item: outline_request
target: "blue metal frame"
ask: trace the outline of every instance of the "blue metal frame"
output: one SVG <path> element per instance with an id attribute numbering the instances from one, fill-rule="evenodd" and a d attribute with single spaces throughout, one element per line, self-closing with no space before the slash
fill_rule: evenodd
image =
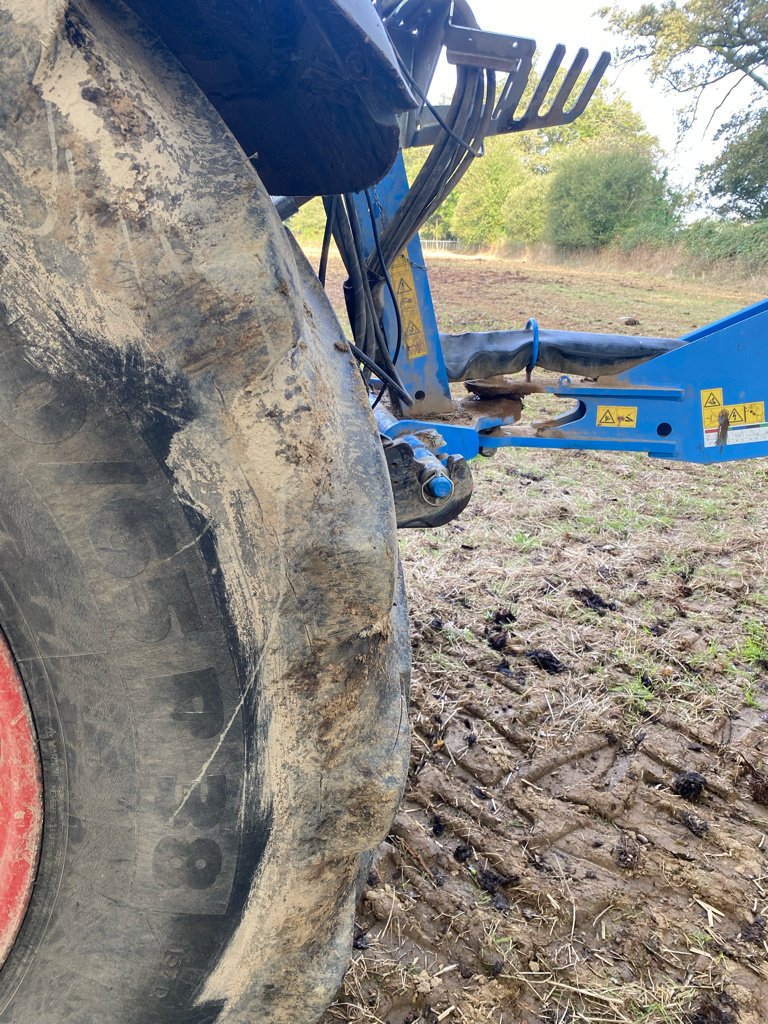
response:
<path id="1" fill-rule="evenodd" d="M 409 419 L 394 422 L 384 431 L 391 437 L 437 433 L 444 443 L 435 449 L 442 459 L 454 454 L 470 459 L 483 452 L 518 447 L 646 452 L 653 457 L 700 463 L 716 463 L 768 456 L 768 299 L 686 335 L 684 345 L 615 376 L 592 383 L 576 383 L 565 375 L 556 386 L 541 387 L 541 391 L 571 401 L 571 408 L 558 419 L 526 426 L 502 419 L 478 419 L 472 427 L 428 418 L 451 409 L 450 392 L 431 292 L 418 237 L 408 249 L 427 348 L 426 355 L 411 359 L 404 345 L 396 366 L 404 384 L 417 399 Z M 391 174 L 373 190 L 375 214 L 385 222 L 389 211 L 396 210 L 409 187 L 401 154 Z M 389 301 L 383 318 L 390 349 L 394 352 L 397 327 L 393 307 Z M 361 218 L 368 231 L 367 244 L 374 246 L 366 200 L 360 196 Z"/>
<path id="2" fill-rule="evenodd" d="M 403 327 L 405 336 L 396 366 L 402 382 L 415 401 L 415 409 L 420 414 L 436 414 L 453 409 L 447 372 L 441 346 L 435 308 L 420 239 L 417 234 L 408 246 L 407 254 L 415 288 L 415 305 L 405 311 Z M 370 191 L 373 201 L 373 211 L 382 232 L 390 214 L 397 210 L 407 194 L 409 185 L 402 152 L 400 152 L 391 173 Z M 397 321 L 391 297 L 386 295 L 383 322 L 390 349 L 394 355 L 397 335 Z M 365 244 L 372 253 L 375 244 L 366 197 L 362 194 L 356 198 Z M 408 356 L 408 337 L 411 330 L 421 331 L 426 343 L 427 354 L 413 358 Z"/>

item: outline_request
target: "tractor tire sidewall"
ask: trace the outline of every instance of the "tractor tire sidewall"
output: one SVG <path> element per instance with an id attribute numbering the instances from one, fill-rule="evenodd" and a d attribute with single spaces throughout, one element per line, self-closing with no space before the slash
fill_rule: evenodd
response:
<path id="1" fill-rule="evenodd" d="M 243 783 L 256 719 L 239 709 L 240 692 L 223 622 L 214 602 L 216 564 L 206 565 L 183 509 L 151 451 L 106 395 L 87 395 L 72 381 L 54 382 L 27 365 L 8 330 L 1 331 L 0 410 L 16 409 L 33 388 L 47 393 L 48 403 L 7 421 L 0 471 L 0 522 L 3 536 L 0 618 L 27 689 L 40 742 L 45 794 L 44 844 L 34 896 L 20 936 L 0 976 L 0 994 L 10 1007 L 0 1018 L 15 1022 L 102 1024 L 106 1021 L 215 1020 L 214 1007 L 195 1018 L 193 1009 L 173 1010 L 181 994 L 197 991 L 206 965 L 222 948 L 238 920 L 239 903 L 266 841 L 270 821 L 242 823 Z M 203 785 L 174 818 L 184 795 L 210 756 L 211 742 L 235 718 Z"/>
<path id="2" fill-rule="evenodd" d="M 245 156 L 178 64 L 117 0 L 7 0 L 0 13 L 0 417 L 6 431 L 0 463 L 0 617 L 29 695 L 43 762 L 45 819 L 39 876 L 20 935 L 0 973 L 0 1022 L 31 1024 L 314 1024 L 333 996 L 348 961 L 360 867 L 388 829 L 404 786 L 408 760 L 406 611 L 398 573 L 394 512 L 386 466 L 358 370 L 318 280 L 290 241 Z"/>

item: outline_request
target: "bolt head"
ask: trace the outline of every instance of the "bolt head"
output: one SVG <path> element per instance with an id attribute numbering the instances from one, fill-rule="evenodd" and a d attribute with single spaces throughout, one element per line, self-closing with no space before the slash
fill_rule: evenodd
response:
<path id="1" fill-rule="evenodd" d="M 446 500 L 453 494 L 454 486 L 451 480 L 447 476 L 437 475 L 428 482 L 426 489 L 429 494 L 434 498 L 438 500 Z"/>

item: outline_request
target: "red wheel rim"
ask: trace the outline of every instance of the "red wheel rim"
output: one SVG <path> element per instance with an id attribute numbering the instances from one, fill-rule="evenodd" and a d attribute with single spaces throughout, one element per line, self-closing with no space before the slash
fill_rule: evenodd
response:
<path id="1" fill-rule="evenodd" d="M 0 633 L 0 967 L 4 963 L 17 936 L 28 906 L 35 880 L 41 844 L 43 812 L 41 768 L 36 736 L 24 687 L 4 637 Z"/>

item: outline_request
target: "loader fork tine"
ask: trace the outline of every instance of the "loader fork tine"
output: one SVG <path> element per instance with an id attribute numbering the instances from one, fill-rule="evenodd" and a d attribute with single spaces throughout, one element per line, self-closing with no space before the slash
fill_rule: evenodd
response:
<path id="1" fill-rule="evenodd" d="M 532 58 L 529 54 L 521 63 L 517 73 L 509 76 L 502 90 L 493 119 L 496 124 L 503 120 L 504 126 L 501 130 L 502 132 L 515 122 L 515 116 L 524 92 L 532 70 Z"/>
<path id="2" fill-rule="evenodd" d="M 548 63 L 525 113 L 521 118 L 515 119 L 513 109 L 507 130 L 527 130 L 571 123 L 583 113 L 594 94 L 610 62 L 610 54 L 603 53 L 574 102 L 568 107 L 569 102 L 575 97 L 578 83 L 589 57 L 589 51 L 585 48 L 580 48 L 546 113 L 542 109 L 546 103 L 566 52 L 562 44 L 557 46 Z M 524 79 L 517 84 L 517 90 L 522 93 L 525 83 Z"/>
<path id="3" fill-rule="evenodd" d="M 579 78 L 586 64 L 589 54 L 588 49 L 580 48 L 551 106 L 549 113 L 561 117 L 570 98 L 575 88 Z"/>
<path id="4" fill-rule="evenodd" d="M 565 45 L 559 44 L 555 49 L 535 90 L 523 120 L 525 122 L 539 120 L 541 108 L 550 90 L 566 52 Z"/>
<path id="5" fill-rule="evenodd" d="M 582 114 L 591 100 L 611 60 L 610 54 L 602 53 L 597 63 L 576 102 L 563 116 L 564 123 L 571 123 Z"/>

